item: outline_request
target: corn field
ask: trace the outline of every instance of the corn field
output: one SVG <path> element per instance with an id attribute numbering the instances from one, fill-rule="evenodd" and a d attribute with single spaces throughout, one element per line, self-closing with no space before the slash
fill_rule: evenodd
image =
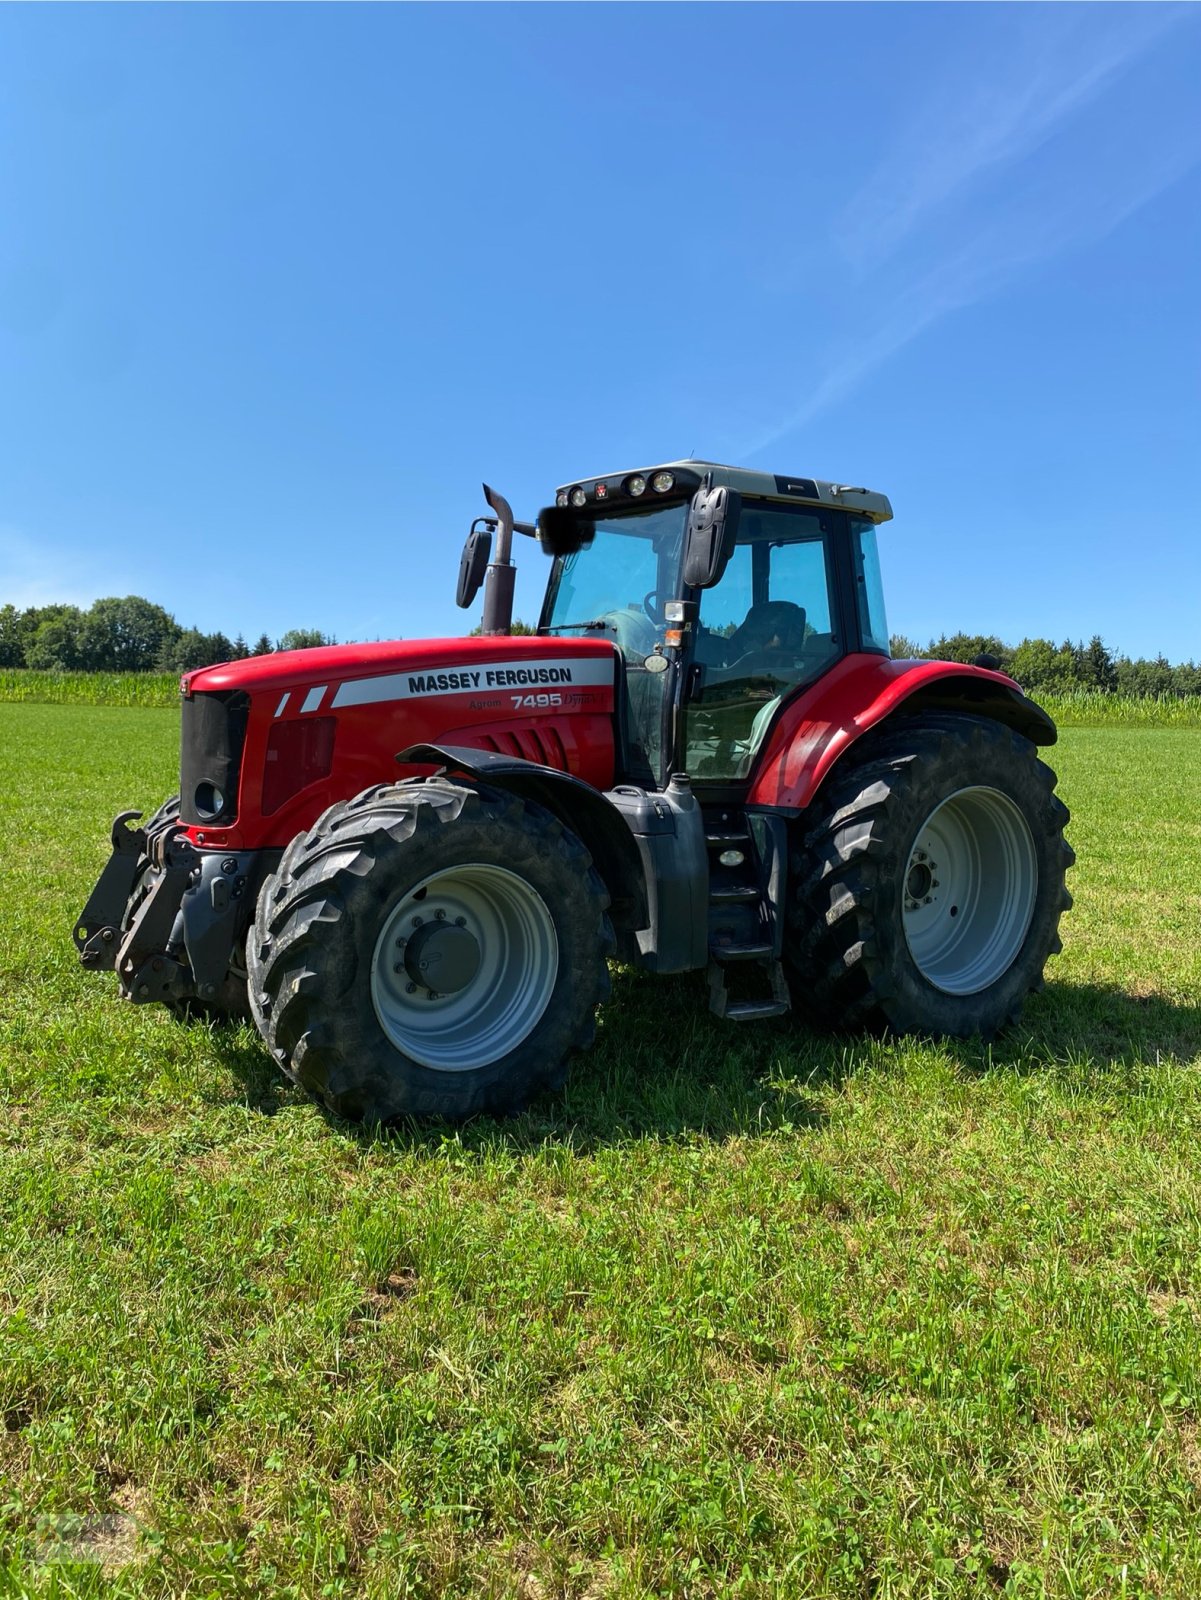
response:
<path id="1" fill-rule="evenodd" d="M 171 708 L 178 703 L 178 678 L 177 674 L 61 672 L 9 669 L 0 671 L 0 701 L 74 705 Z M 1201 727 L 1201 696 L 1127 696 L 1095 690 L 1080 690 L 1060 695 L 1035 695 L 1060 726 Z"/>

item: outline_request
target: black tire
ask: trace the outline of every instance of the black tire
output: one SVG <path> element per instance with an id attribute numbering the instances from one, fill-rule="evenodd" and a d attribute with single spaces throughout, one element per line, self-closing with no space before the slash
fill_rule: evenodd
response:
<path id="1" fill-rule="evenodd" d="M 247 948 L 252 1011 L 267 1046 L 285 1072 L 340 1117 L 382 1124 L 407 1115 L 460 1120 L 479 1113 L 513 1115 L 537 1093 L 562 1086 L 569 1055 L 593 1042 L 596 1007 L 610 992 L 606 959 L 615 945 L 607 911 L 609 897 L 582 842 L 546 810 L 510 795 L 443 778 L 377 787 L 332 808 L 287 848 L 276 872 L 263 886 Z M 545 969 L 549 997 L 522 1037 L 499 1058 L 451 1070 L 412 1059 L 383 1025 L 375 996 L 381 983 L 393 986 L 379 948 L 399 912 L 428 880 L 450 881 L 456 873 L 512 877 L 523 895 L 553 922 L 553 961 Z M 449 997 L 472 1029 L 473 979 Z"/>
<path id="2" fill-rule="evenodd" d="M 1028 740 L 992 719 L 949 712 L 899 718 L 858 745 L 834 772 L 808 814 L 793 854 L 786 959 L 798 1008 L 819 1026 L 961 1037 L 990 1036 L 1017 1019 L 1027 994 L 1042 987 L 1044 962 L 1060 950 L 1059 915 L 1072 904 L 1064 878 L 1075 857 L 1063 834 L 1070 812 L 1054 793 L 1056 777 Z M 905 918 L 925 918 L 929 938 L 950 940 L 969 923 L 950 924 L 959 909 L 924 864 L 915 883 L 919 838 L 945 803 L 961 816 L 975 794 L 1002 819 L 1021 813 L 1029 840 L 1016 820 L 1005 823 L 1019 839 L 1020 877 L 1001 851 L 992 882 L 1016 883 L 1022 894 L 1008 897 L 993 887 L 1000 913 L 987 984 L 967 992 L 950 992 L 928 974 L 942 970 L 931 957 L 923 968 L 913 951 L 923 949 L 917 934 L 912 948 Z M 972 903 L 991 913 L 982 892 Z M 1019 922 L 1028 914 L 1024 937 Z"/>

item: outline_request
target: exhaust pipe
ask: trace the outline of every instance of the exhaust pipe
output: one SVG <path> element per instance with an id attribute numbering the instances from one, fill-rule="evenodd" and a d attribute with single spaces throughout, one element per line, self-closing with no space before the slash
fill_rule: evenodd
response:
<path id="1" fill-rule="evenodd" d="M 483 635 L 508 635 L 511 627 L 516 569 L 511 559 L 511 543 L 514 524 L 512 510 L 504 497 L 484 483 L 484 498 L 497 515 L 497 534 L 493 559 L 486 572 L 482 626 Z"/>

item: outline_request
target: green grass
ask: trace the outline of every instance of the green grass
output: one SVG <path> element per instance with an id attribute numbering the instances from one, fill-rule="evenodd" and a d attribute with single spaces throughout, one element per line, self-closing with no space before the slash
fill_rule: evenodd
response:
<path id="1" fill-rule="evenodd" d="M 276 1076 L 250 1030 L 215 1031 L 117 1003 L 113 984 L 79 971 L 68 931 L 106 851 L 107 821 L 126 805 L 152 806 L 173 787 L 178 718 L 161 711 L 1 706 L 3 935 L 0 957 L 0 1416 L 0 1591 L 48 1594 L 478 1596 L 1193 1596 L 1201 1589 L 1201 1182 L 1196 1151 L 1201 1124 L 1201 735 L 1186 730 L 1070 729 L 1055 753 L 1080 858 L 1063 953 L 1020 1028 L 997 1045 L 829 1040 L 778 1023 L 740 1031 L 707 1016 L 703 978 L 661 980 L 619 971 L 594 1052 L 577 1064 L 565 1095 L 508 1124 L 402 1129 L 379 1138 L 333 1122 Z M 83 1517 L 128 1517 L 107 1568 L 68 1561 Z"/>

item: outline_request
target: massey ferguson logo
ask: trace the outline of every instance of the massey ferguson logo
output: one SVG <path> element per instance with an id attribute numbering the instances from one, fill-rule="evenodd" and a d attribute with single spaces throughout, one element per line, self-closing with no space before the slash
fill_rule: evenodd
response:
<path id="1" fill-rule="evenodd" d="M 477 670 L 463 670 L 408 676 L 409 694 L 416 695 L 443 692 L 461 692 L 480 688 L 515 687 L 555 684 L 570 684 L 574 681 L 571 667 L 565 666 L 550 667 L 488 668 Z"/>
<path id="2" fill-rule="evenodd" d="M 501 690 L 534 690 L 551 688 L 612 688 L 615 662 L 606 655 L 518 665 L 495 661 L 434 671 L 404 672 L 346 682 L 339 686 L 332 701 L 333 707 Z"/>

